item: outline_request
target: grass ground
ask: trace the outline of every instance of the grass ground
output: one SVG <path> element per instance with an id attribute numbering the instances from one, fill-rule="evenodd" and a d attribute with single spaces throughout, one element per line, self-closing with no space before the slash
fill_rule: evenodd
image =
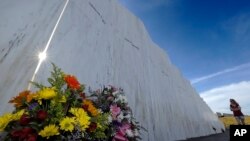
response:
<path id="1" fill-rule="evenodd" d="M 232 116 L 230 117 L 221 117 L 219 118 L 225 126 L 227 128 L 229 128 L 230 125 L 237 125 L 236 119 Z M 245 116 L 245 123 L 248 125 L 250 125 L 250 116 Z"/>

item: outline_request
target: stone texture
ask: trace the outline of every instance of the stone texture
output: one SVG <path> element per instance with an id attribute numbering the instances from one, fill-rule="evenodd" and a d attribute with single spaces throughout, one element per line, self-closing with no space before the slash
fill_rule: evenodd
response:
<path id="1" fill-rule="evenodd" d="M 191 86 L 189 81 L 184 78 L 180 72 L 170 61 L 166 53 L 151 40 L 142 22 L 119 4 L 116 0 L 70 0 L 47 53 L 48 57 L 46 61 L 42 63 L 41 67 L 36 77 L 35 81 L 45 83 L 47 77 L 51 68 L 50 61 L 56 64 L 66 72 L 77 76 L 81 82 L 95 89 L 110 84 L 123 88 L 127 96 L 129 103 L 133 110 L 135 116 L 149 132 L 143 132 L 143 140 L 154 141 L 180 140 L 192 137 L 202 136 L 217 133 L 213 129 L 215 127 L 218 134 L 224 126 L 219 122 L 217 117 Z M 7 101 L 28 86 L 28 82 L 31 78 L 38 62 L 37 53 L 43 50 L 51 32 L 62 9 L 64 1 L 60 0 L 1 0 L 0 3 L 0 75 L 0 104 L 1 102 L 0 115 L 13 109 Z"/>

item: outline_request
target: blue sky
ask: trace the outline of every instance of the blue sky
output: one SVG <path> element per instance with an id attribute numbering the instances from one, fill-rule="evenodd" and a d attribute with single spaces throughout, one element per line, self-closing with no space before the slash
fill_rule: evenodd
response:
<path id="1" fill-rule="evenodd" d="M 250 102 L 245 101 L 247 95 L 250 100 L 250 13 L 250 0 L 119 0 L 120 2 L 143 21 L 153 41 L 166 51 L 172 61 L 181 71 L 185 77 L 189 80 L 199 93 L 215 112 L 230 112 L 228 109 L 228 98 L 235 98 L 242 106 L 249 115 L 250 113 Z M 220 102 L 221 106 L 210 106 L 215 105 Z"/>

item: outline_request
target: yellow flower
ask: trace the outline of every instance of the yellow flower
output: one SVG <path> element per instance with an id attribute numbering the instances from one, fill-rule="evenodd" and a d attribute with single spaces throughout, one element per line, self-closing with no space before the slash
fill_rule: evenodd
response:
<path id="1" fill-rule="evenodd" d="M 99 111 L 93 104 L 92 101 L 88 100 L 84 100 L 83 104 L 83 108 L 84 106 L 88 112 L 89 111 L 90 112 L 93 117 L 94 115 L 94 117 L 99 115 L 100 112 Z"/>
<path id="2" fill-rule="evenodd" d="M 12 114 L 8 113 L 4 114 L 4 115 L 0 117 L 0 132 L 3 131 L 4 131 L 4 130 L 9 123 L 11 120 L 12 122 Z"/>
<path id="3" fill-rule="evenodd" d="M 75 120 L 76 119 L 67 117 L 63 119 L 62 120 L 60 123 L 60 129 L 65 130 L 63 131 L 68 131 L 72 132 L 74 130 L 74 126 Z"/>
<path id="4" fill-rule="evenodd" d="M 80 126 L 80 129 L 83 131 L 85 131 L 89 126 L 91 122 L 90 121 L 90 117 L 86 116 L 88 117 L 81 117 L 76 119 Z"/>
<path id="5" fill-rule="evenodd" d="M 99 123 L 97 123 L 97 128 L 102 128 L 103 126 Z"/>
<path id="6" fill-rule="evenodd" d="M 55 97 L 56 97 L 56 93 L 54 88 L 43 88 L 42 90 L 38 91 L 38 98 L 41 99 L 51 99 Z"/>
<path id="7" fill-rule="evenodd" d="M 12 115 L 12 120 L 19 120 L 24 113 L 26 111 L 22 109 L 23 110 L 21 110 L 16 113 Z"/>
<path id="8" fill-rule="evenodd" d="M 88 128 L 91 122 L 90 123 L 90 118 L 85 111 L 81 108 L 71 108 L 70 110 L 70 114 L 71 113 L 76 117 L 76 121 L 79 125 L 82 131 L 85 131 L 86 128 Z"/>
<path id="9" fill-rule="evenodd" d="M 64 95 L 60 97 L 59 102 L 61 103 L 65 103 L 66 101 L 66 97 Z"/>
<path id="10" fill-rule="evenodd" d="M 48 139 L 51 137 L 49 136 L 59 135 L 59 129 L 56 125 L 52 124 L 50 125 L 49 125 L 45 127 L 44 128 L 44 129 L 39 132 L 39 135 L 43 137 L 46 137 Z"/>
<path id="11" fill-rule="evenodd" d="M 31 94 L 27 96 L 27 102 L 31 102 L 33 99 L 37 99 L 39 95 L 38 94 L 38 93 L 34 94 Z"/>
<path id="12" fill-rule="evenodd" d="M 60 96 L 54 98 L 54 99 L 51 100 L 51 104 L 54 106 L 59 103 L 66 103 L 66 97 L 64 95 L 62 96 L 58 97 Z"/>

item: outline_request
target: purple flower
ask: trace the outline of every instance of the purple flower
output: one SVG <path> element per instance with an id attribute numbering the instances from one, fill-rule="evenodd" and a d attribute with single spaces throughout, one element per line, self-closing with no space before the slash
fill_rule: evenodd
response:
<path id="1" fill-rule="evenodd" d="M 29 105 L 28 109 L 30 110 L 34 110 L 38 105 L 38 103 L 33 103 Z"/>
<path id="2" fill-rule="evenodd" d="M 122 123 L 118 122 L 117 120 L 113 120 L 112 123 L 115 127 L 119 127 L 122 126 Z"/>

